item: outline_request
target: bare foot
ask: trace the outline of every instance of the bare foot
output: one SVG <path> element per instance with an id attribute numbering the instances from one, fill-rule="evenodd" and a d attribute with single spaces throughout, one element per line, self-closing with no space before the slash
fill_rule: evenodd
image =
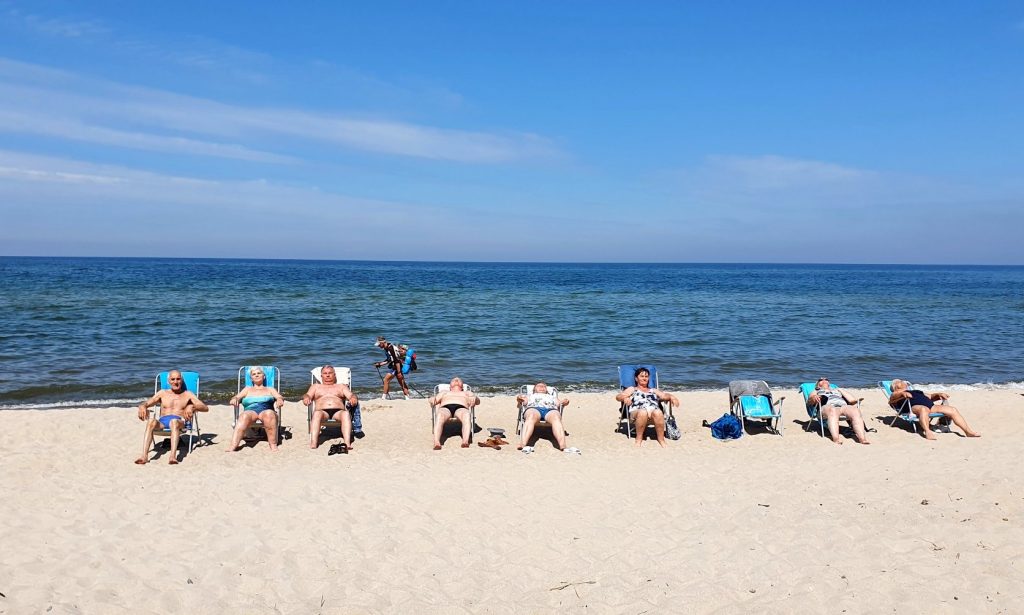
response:
<path id="1" fill-rule="evenodd" d="M 641 447 L 642 445 L 642 440 L 638 440 L 640 441 L 636 441 L 635 444 L 636 447 Z"/>
<path id="2" fill-rule="evenodd" d="M 666 442 L 663 440 L 658 440 L 659 445 L 663 448 L 667 447 L 666 446 Z"/>
<path id="3" fill-rule="evenodd" d="M 176 465 L 180 463 L 176 460 L 176 459 L 172 458 L 168 461 L 169 465 Z"/>
<path id="4" fill-rule="evenodd" d="M 937 440 L 937 438 L 933 433 L 929 431 L 924 433 L 924 437 L 929 440 Z"/>
<path id="5" fill-rule="evenodd" d="M 841 438 L 837 437 L 832 439 L 833 442 L 839 445 L 843 445 L 845 443 L 844 442 Z"/>
<path id="6" fill-rule="evenodd" d="M 517 446 L 517 450 L 521 450 L 520 451 L 523 449 L 523 445 L 521 444 Z"/>
<path id="7" fill-rule="evenodd" d="M 970 438 L 977 438 L 981 437 L 981 434 L 973 431 L 967 431 L 966 430 L 965 435 Z"/>
<path id="8" fill-rule="evenodd" d="M 433 446 L 433 450 L 437 451 L 442 450 L 442 446 L 439 444 L 434 444 Z"/>
<path id="9" fill-rule="evenodd" d="M 862 440 L 860 440 L 859 443 L 863 445 L 868 445 L 872 443 L 866 439 Z"/>
<path id="10" fill-rule="evenodd" d="M 278 451 L 278 447 L 276 446 L 271 446 L 270 449 L 271 452 L 276 452 Z"/>
<path id="11" fill-rule="evenodd" d="M 469 448 L 470 446 L 471 445 L 467 442 L 463 442 L 462 444 L 461 442 L 461 448 Z"/>
<path id="12" fill-rule="evenodd" d="M 140 465 L 145 465 L 148 461 L 144 458 L 140 457 L 134 461 L 135 464 Z"/>

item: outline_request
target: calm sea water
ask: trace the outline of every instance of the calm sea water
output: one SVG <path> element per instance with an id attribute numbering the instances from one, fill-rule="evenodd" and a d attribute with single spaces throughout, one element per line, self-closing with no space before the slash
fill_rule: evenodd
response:
<path id="1" fill-rule="evenodd" d="M 900 375 L 917 382 L 1021 384 L 1024 361 L 1024 267 L 990 267 L 680 264 L 506 264 L 1 257 L 0 262 L 0 407 L 134 403 L 151 393 L 153 374 L 173 366 L 202 373 L 204 398 L 221 402 L 234 393 L 238 366 L 255 362 L 281 367 L 286 398 L 297 398 L 309 383 L 309 368 L 325 362 L 351 367 L 357 393 L 378 392 L 380 381 L 372 363 L 384 357 L 372 344 L 378 334 L 416 347 L 420 368 L 411 381 L 423 393 L 456 373 L 484 392 L 505 392 L 541 378 L 571 390 L 612 390 L 618 363 L 651 362 L 659 366 L 663 386 L 674 389 L 721 388 L 732 378 L 758 378 L 782 388 L 824 375 L 847 386 L 873 385 L 879 379 Z"/>

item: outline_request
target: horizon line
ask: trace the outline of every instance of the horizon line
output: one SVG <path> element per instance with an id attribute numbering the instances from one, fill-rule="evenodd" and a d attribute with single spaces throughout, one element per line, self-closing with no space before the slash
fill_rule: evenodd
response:
<path id="1" fill-rule="evenodd" d="M 204 257 L 200 256 L 188 257 L 173 256 L 55 255 L 12 255 L 0 254 L 0 259 L 16 258 L 27 259 L 96 259 L 203 261 L 262 261 L 307 262 L 422 264 L 466 264 L 505 265 L 746 265 L 769 266 L 889 266 L 912 267 L 1024 267 L 1024 263 L 1014 264 L 998 263 L 893 263 L 821 262 L 801 261 L 779 262 L 719 261 L 525 261 L 503 260 L 411 260 L 363 259 L 300 258 L 234 257 Z"/>

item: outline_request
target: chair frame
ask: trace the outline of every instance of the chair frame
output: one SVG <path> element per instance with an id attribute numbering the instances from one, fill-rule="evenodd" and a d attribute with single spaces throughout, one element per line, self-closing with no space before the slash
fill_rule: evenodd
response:
<path id="1" fill-rule="evenodd" d="M 281 391 L 280 369 L 272 365 L 260 365 L 254 364 L 241 366 L 238 371 L 238 377 L 236 391 L 236 395 L 246 386 L 252 385 L 248 370 L 252 367 L 261 367 L 266 377 L 266 385 Z M 265 428 L 261 420 L 257 418 L 250 427 L 248 433 L 242 438 L 245 440 L 268 439 Z M 283 443 L 282 410 L 275 407 L 274 411 L 277 416 L 278 427 L 277 432 L 277 444 L 279 445 Z M 234 405 L 233 410 L 234 417 L 232 427 L 236 427 L 241 411 L 241 404 L 240 399 L 238 404 Z M 263 430 L 263 436 L 259 435 L 259 430 Z"/>
<path id="2" fill-rule="evenodd" d="M 351 388 L 352 380 L 350 368 L 335 366 L 338 384 L 342 384 Z M 318 439 L 322 433 L 328 429 L 334 428 L 341 429 L 341 422 L 329 416 L 320 424 L 320 434 L 316 434 Z M 315 410 L 315 401 L 311 400 L 307 407 L 307 431 L 312 438 L 311 428 L 313 413 Z M 311 376 L 311 385 L 316 384 L 323 384 L 321 374 L 322 366 L 310 370 Z M 352 417 L 355 408 L 349 407 L 347 402 L 343 400 L 346 409 Z"/>
<path id="3" fill-rule="evenodd" d="M 909 399 L 904 399 L 900 406 L 896 408 L 892 407 L 888 402 L 892 394 L 891 386 L 892 380 L 886 380 L 884 381 L 878 381 L 878 385 L 881 389 L 886 399 L 886 405 L 896 413 L 889 424 L 894 427 L 898 420 L 902 420 L 906 422 L 911 426 L 913 433 L 917 434 L 918 430 L 919 419 L 913 411 Z M 929 418 L 945 418 L 945 414 L 933 412 L 929 414 Z M 936 400 L 935 405 L 944 405 L 946 400 Z M 907 387 L 909 391 L 914 386 L 907 380 Z"/>
<path id="4" fill-rule="evenodd" d="M 197 413 L 193 413 L 192 421 L 185 422 L 184 428 L 179 434 L 179 439 L 189 435 L 188 453 L 191 453 L 197 446 L 201 445 L 201 434 L 199 426 Z M 198 397 L 200 389 L 200 376 L 198 372 L 182 371 L 181 373 L 186 386 L 185 388 Z M 170 389 L 167 379 L 169 370 L 156 375 L 154 382 L 154 395 L 163 389 Z M 160 424 L 154 429 L 153 438 L 173 438 L 173 432 L 169 429 L 164 430 Z M 160 419 L 156 413 L 158 406 L 153 406 L 147 410 L 151 418 Z M 194 384 L 189 385 L 194 375 Z"/>
<path id="5" fill-rule="evenodd" d="M 525 424 L 525 412 L 527 408 L 526 403 L 527 399 L 522 402 L 517 402 L 517 410 L 518 412 L 516 434 L 520 435 Z M 564 412 L 565 406 L 561 405 L 561 401 L 557 389 L 548 385 L 549 394 L 553 395 L 559 405 L 556 409 L 564 420 Z M 528 385 L 521 386 L 519 394 L 527 398 L 533 393 L 534 385 Z M 538 426 L 543 425 L 550 428 L 550 423 L 545 420 L 539 420 Z"/>
<path id="6" fill-rule="evenodd" d="M 773 400 L 771 389 L 765 381 L 753 381 L 757 390 L 763 389 L 766 393 L 734 395 L 734 384 L 738 384 L 743 381 L 730 381 L 729 386 L 730 412 L 739 418 L 745 433 L 750 434 L 747 428 L 746 421 L 764 421 L 769 429 L 777 435 L 783 437 L 784 425 L 782 419 L 782 406 L 785 396 L 780 397 L 777 401 Z M 746 416 L 743 404 L 743 398 L 758 398 L 761 397 L 766 398 L 773 414 L 769 416 Z"/>
<path id="7" fill-rule="evenodd" d="M 474 430 L 476 426 L 475 409 L 475 405 L 469 408 L 470 418 L 470 443 L 473 443 Z M 450 391 L 450 383 L 442 383 L 435 386 L 432 401 L 439 393 Z M 437 404 L 431 403 L 431 429 L 432 431 L 436 423 Z M 472 392 L 472 388 L 467 384 L 463 383 L 463 391 Z M 451 416 L 446 422 L 461 422 L 458 418 Z"/>
<path id="8" fill-rule="evenodd" d="M 659 389 L 657 368 L 651 364 L 627 364 L 618 366 L 620 392 L 631 386 L 635 386 L 635 381 L 633 375 L 636 369 L 643 367 L 649 371 L 651 376 L 648 388 Z M 626 435 L 630 438 L 635 437 L 633 422 L 629 417 L 628 404 L 622 400 L 619 409 L 619 418 L 617 430 L 621 430 L 624 422 Z M 671 404 L 659 399 L 658 404 L 666 420 L 674 415 Z M 649 427 L 653 429 L 653 423 L 649 422 L 645 430 Z"/>

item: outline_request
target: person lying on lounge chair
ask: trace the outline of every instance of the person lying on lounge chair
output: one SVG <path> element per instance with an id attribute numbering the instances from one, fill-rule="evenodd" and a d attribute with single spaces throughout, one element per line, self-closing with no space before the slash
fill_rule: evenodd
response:
<path id="1" fill-rule="evenodd" d="M 522 441 L 517 448 L 521 451 L 527 445 L 538 422 L 547 421 L 551 427 L 552 434 L 556 441 L 558 450 L 565 450 L 565 433 L 561 418 L 561 410 L 570 403 L 568 399 L 560 399 L 549 393 L 546 383 L 538 382 L 533 388 L 533 392 L 529 395 L 517 395 L 517 404 L 525 404 L 525 411 L 523 417 Z"/>
<path id="2" fill-rule="evenodd" d="M 168 374 L 169 389 L 162 389 L 149 399 L 138 406 L 138 418 L 146 423 L 142 455 L 134 462 L 140 465 L 146 464 L 154 433 L 158 425 L 171 430 L 169 464 L 174 465 L 178 464 L 177 455 L 177 448 L 181 433 L 187 422 L 191 421 L 194 412 L 207 412 L 209 407 L 190 391 L 186 390 L 183 376 L 179 370 L 171 370 Z M 148 409 L 156 404 L 160 405 L 159 417 L 154 416 L 147 421 Z"/>
<path id="3" fill-rule="evenodd" d="M 827 378 L 821 378 L 815 382 L 815 390 L 807 399 L 807 407 L 816 407 L 820 403 L 821 418 L 826 420 L 832 441 L 839 445 L 844 443 L 839 434 L 839 419 L 844 416 L 853 429 L 857 442 L 864 444 L 870 444 L 866 436 L 863 417 L 856 399 L 849 395 L 842 389 L 837 388 L 833 389 L 830 382 Z"/>
<path id="4" fill-rule="evenodd" d="M 462 448 L 469 448 L 471 432 L 473 427 L 469 410 L 480 403 L 480 397 L 469 391 L 465 391 L 462 380 L 458 377 L 453 377 L 450 382 L 450 390 L 440 392 L 428 399 L 429 406 L 441 406 L 437 409 L 433 435 L 434 440 L 433 445 L 433 450 L 442 450 L 440 439 L 446 422 L 453 417 L 461 421 Z"/>
<path id="5" fill-rule="evenodd" d="M 911 411 L 918 417 L 918 421 L 925 438 L 932 440 L 936 439 L 930 425 L 930 413 L 940 413 L 947 417 L 969 437 L 981 437 L 978 433 L 973 431 L 956 408 L 948 405 L 934 403 L 949 398 L 948 394 L 944 393 L 927 394 L 922 391 L 914 389 L 908 389 L 908 384 L 905 380 L 896 379 L 891 382 L 892 394 L 889 399 L 890 406 L 898 410 L 905 400 L 910 400 Z"/>
<path id="6" fill-rule="evenodd" d="M 358 398 L 348 386 L 338 383 L 335 367 L 327 364 L 321 368 L 322 383 L 313 383 L 302 399 L 303 406 L 315 401 L 315 406 L 310 427 L 310 449 L 318 448 L 321 423 L 325 420 L 337 420 L 341 422 L 342 437 L 346 450 L 352 450 L 352 435 L 353 431 L 352 412 L 358 404 Z"/>
<path id="7" fill-rule="evenodd" d="M 262 422 L 271 451 L 277 451 L 278 416 L 274 409 L 280 410 L 285 402 L 275 387 L 266 386 L 266 376 L 261 366 L 252 366 L 249 371 L 252 385 L 245 387 L 229 400 L 229 405 L 242 404 L 242 410 L 238 415 L 238 420 L 227 452 L 237 451 L 248 428 L 258 419 Z"/>
<path id="8" fill-rule="evenodd" d="M 680 403 L 678 398 L 671 394 L 649 387 L 650 379 L 650 371 L 644 367 L 638 367 L 634 373 L 634 386 L 623 389 L 616 397 L 617 401 L 627 403 L 629 420 L 633 421 L 636 438 L 635 442 L 638 447 L 642 445 L 646 428 L 649 422 L 654 424 L 657 441 L 662 447 L 666 447 L 665 436 L 665 416 L 658 403 L 660 401 L 666 401 L 679 408 Z"/>

